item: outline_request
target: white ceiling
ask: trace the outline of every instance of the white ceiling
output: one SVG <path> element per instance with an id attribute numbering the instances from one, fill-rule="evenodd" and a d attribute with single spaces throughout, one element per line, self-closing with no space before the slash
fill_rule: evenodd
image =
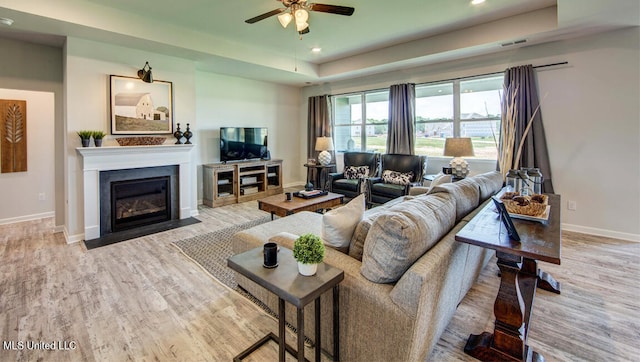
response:
<path id="1" fill-rule="evenodd" d="M 15 24 L 10 27 L 0 25 L 0 36 L 16 37 L 25 40 L 59 46 L 66 36 L 70 36 L 111 43 L 196 60 L 199 69 L 251 78 L 297 85 L 330 81 L 461 58 L 503 50 L 502 44 L 526 38 L 526 43 L 514 46 L 524 46 L 622 27 L 640 25 L 640 0 L 489 0 L 478 6 L 471 5 L 469 0 L 318 0 L 322 3 L 355 7 L 355 13 L 351 17 L 315 12 L 310 13 L 310 33 L 300 37 L 291 25 L 286 29 L 281 27 L 275 16 L 253 24 L 246 24 L 244 20 L 284 6 L 277 0 L 135 0 L 0 0 L 0 17 L 14 18 Z M 310 49 L 317 46 L 323 48 L 320 54 L 311 53 Z"/>

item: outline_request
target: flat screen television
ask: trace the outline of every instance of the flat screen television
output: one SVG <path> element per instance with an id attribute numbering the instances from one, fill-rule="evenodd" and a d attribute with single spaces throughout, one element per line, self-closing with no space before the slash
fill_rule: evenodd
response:
<path id="1" fill-rule="evenodd" d="M 267 128 L 253 127 L 220 127 L 220 158 L 222 162 L 255 159 L 264 159 L 268 158 L 267 140 Z"/>

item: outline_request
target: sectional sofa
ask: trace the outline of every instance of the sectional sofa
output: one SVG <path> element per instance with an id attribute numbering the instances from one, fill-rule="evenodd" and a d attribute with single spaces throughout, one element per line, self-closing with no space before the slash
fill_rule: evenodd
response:
<path id="1" fill-rule="evenodd" d="M 347 254 L 328 247 L 324 262 L 344 270 L 345 278 L 340 285 L 339 305 L 340 311 L 340 359 L 344 361 L 425 361 L 453 316 L 458 305 L 493 254 L 485 249 L 454 241 L 454 236 L 503 186 L 501 173 L 491 172 L 470 177 L 460 181 L 436 186 L 421 195 L 400 197 L 384 205 L 367 210 L 353 232 Z M 323 215 L 310 212 L 302 212 L 236 233 L 233 238 L 233 249 L 236 254 L 260 246 L 270 240 L 291 249 L 296 236 L 306 233 L 321 235 Z M 332 349 L 331 311 L 332 293 L 322 295 L 322 347 L 328 351 Z M 269 306 L 272 310 L 277 311 L 277 296 L 236 273 L 238 284 Z M 305 308 L 305 332 L 309 338 L 314 339 L 313 302 Z M 287 304 L 287 320 L 295 325 L 295 309 Z"/>

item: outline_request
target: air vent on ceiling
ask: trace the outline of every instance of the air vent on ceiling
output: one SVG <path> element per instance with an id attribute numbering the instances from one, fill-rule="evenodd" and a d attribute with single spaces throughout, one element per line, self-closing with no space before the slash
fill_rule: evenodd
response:
<path id="1" fill-rule="evenodd" d="M 518 44 L 526 43 L 527 40 L 525 39 L 521 39 L 512 42 L 502 43 L 501 46 L 504 47 L 512 46 Z"/>

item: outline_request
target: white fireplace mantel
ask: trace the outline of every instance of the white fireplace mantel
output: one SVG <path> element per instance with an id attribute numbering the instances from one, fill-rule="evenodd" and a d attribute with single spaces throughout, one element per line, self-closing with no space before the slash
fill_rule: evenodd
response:
<path id="1" fill-rule="evenodd" d="M 194 145 L 126 146 L 75 148 L 81 156 L 82 162 L 84 193 L 84 240 L 90 240 L 100 237 L 100 171 L 175 165 L 179 165 L 179 218 L 184 219 L 192 216 L 190 186 L 192 181 L 191 162 L 191 151 Z"/>

